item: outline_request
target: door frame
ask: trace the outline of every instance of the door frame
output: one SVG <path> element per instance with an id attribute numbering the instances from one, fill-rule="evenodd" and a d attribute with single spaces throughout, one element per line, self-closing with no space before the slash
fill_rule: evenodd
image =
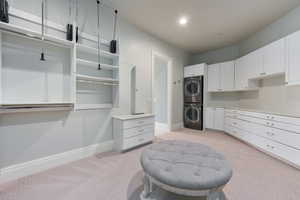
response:
<path id="1" fill-rule="evenodd" d="M 154 83 L 155 65 L 154 67 L 155 62 L 155 58 L 158 57 L 163 59 L 167 61 L 168 64 L 167 69 L 167 113 L 167 127 L 165 127 L 166 131 L 172 131 L 172 111 L 173 103 L 172 99 L 173 93 L 172 83 L 173 79 L 172 75 L 173 73 L 173 58 L 170 57 L 156 51 L 152 50 L 152 62 L 151 66 L 152 70 L 151 76 L 152 88 L 151 90 L 152 94 L 152 112 L 155 113 L 154 91 Z"/>

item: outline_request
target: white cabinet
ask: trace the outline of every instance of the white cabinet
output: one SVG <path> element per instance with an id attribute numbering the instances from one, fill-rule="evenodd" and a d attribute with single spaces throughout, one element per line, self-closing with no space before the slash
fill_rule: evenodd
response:
<path id="1" fill-rule="evenodd" d="M 264 73 L 263 66 L 263 53 L 262 49 L 258 49 L 258 50 L 252 52 L 245 56 L 246 61 L 245 65 L 246 65 L 247 76 L 249 80 L 250 79 L 256 78 L 263 74 Z"/>
<path id="2" fill-rule="evenodd" d="M 199 65 L 186 66 L 184 69 L 184 76 L 185 78 L 190 77 L 200 76 L 204 75 L 204 71 L 205 67 L 206 64 L 197 64 Z"/>
<path id="3" fill-rule="evenodd" d="M 216 108 L 214 115 L 214 129 L 217 130 L 224 130 L 224 109 L 222 108 Z"/>
<path id="4" fill-rule="evenodd" d="M 247 63 L 246 57 L 245 56 L 236 60 L 235 75 L 235 89 L 239 90 L 243 90 L 248 88 L 248 80 L 247 67 L 246 63 Z"/>
<path id="5" fill-rule="evenodd" d="M 215 108 L 206 108 L 205 113 L 205 128 L 212 129 L 214 129 L 214 118 Z"/>
<path id="6" fill-rule="evenodd" d="M 118 151 L 125 151 L 141 145 L 144 144 L 151 142 L 154 140 L 154 115 L 148 114 L 144 115 L 113 116 L 113 134 L 115 142 L 115 149 Z"/>
<path id="7" fill-rule="evenodd" d="M 221 90 L 225 91 L 229 90 L 233 90 L 234 88 L 234 84 L 235 76 L 234 78 L 235 72 L 234 70 L 235 66 L 235 62 L 233 61 L 229 61 L 231 62 L 220 63 L 220 80 Z"/>
<path id="8" fill-rule="evenodd" d="M 208 91 L 211 92 L 219 91 L 220 89 L 220 71 L 219 66 L 221 65 L 217 64 L 212 64 L 214 65 L 209 65 L 208 68 Z"/>
<path id="9" fill-rule="evenodd" d="M 274 42 L 268 45 L 263 48 L 263 71 L 261 75 L 265 75 L 266 76 L 278 74 L 286 72 L 285 71 L 285 38 Z"/>
<path id="10" fill-rule="evenodd" d="M 300 54 L 299 56 L 300 48 L 300 31 L 299 31 L 295 33 L 288 36 L 287 35 L 286 41 L 286 45 L 287 67 L 286 80 L 288 84 L 289 85 L 300 84 Z"/>
<path id="11" fill-rule="evenodd" d="M 223 91 L 233 90 L 234 88 L 234 65 L 235 65 L 234 61 L 229 61 L 231 62 L 227 62 L 210 65 L 208 67 L 208 91 L 210 92 Z"/>
<path id="12" fill-rule="evenodd" d="M 222 108 L 207 108 L 205 114 L 206 115 L 205 120 L 205 127 L 209 129 L 211 129 L 223 131 L 224 129 L 224 109 Z"/>
<path id="13" fill-rule="evenodd" d="M 267 152 L 280 158 L 297 167 L 300 167 L 300 119 L 296 118 L 274 115 L 269 114 L 235 110 L 235 111 L 225 109 L 225 126 L 224 130 L 228 133 Z"/>

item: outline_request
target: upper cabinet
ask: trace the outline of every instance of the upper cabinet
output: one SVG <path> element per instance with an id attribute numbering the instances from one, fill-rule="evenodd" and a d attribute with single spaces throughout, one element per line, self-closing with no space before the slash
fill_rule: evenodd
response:
<path id="1" fill-rule="evenodd" d="M 248 77 L 247 62 L 247 57 L 245 56 L 236 60 L 235 73 L 235 89 L 238 90 L 243 90 L 248 88 L 248 81 L 249 75 Z"/>
<path id="2" fill-rule="evenodd" d="M 205 64 L 197 64 L 199 65 L 186 66 L 184 69 L 184 76 L 185 78 L 189 77 L 202 76 L 204 75 L 204 72 Z"/>
<path id="3" fill-rule="evenodd" d="M 208 68 L 208 91 L 210 92 L 223 91 L 233 90 L 234 88 L 234 62 L 232 61 L 228 62 L 226 62 L 217 64 L 209 65 Z"/>
<path id="4" fill-rule="evenodd" d="M 300 84 L 300 54 L 299 56 L 300 49 L 300 31 L 288 36 L 286 39 L 286 65 L 287 63 L 286 81 L 288 85 L 296 85 Z"/>
<path id="5" fill-rule="evenodd" d="M 222 91 L 233 90 L 235 86 L 234 79 L 235 81 L 235 70 L 234 72 L 235 63 L 234 61 L 230 61 L 230 62 L 221 63 L 219 67 L 220 67 L 220 88 Z"/>
<path id="6" fill-rule="evenodd" d="M 218 64 L 212 64 L 214 65 L 209 65 L 208 68 L 208 91 L 210 92 L 219 91 L 220 89 L 220 65 Z"/>
<path id="7" fill-rule="evenodd" d="M 263 57 L 263 73 L 262 75 L 268 76 L 278 74 L 285 73 L 286 68 L 285 65 L 285 38 L 280 40 L 279 40 L 272 43 L 263 48 L 262 47 Z"/>

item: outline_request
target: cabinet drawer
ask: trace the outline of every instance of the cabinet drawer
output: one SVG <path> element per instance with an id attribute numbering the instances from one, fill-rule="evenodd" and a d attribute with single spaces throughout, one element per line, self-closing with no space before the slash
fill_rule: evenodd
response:
<path id="1" fill-rule="evenodd" d="M 150 118 L 143 118 L 139 119 L 129 120 L 123 122 L 123 129 L 127 129 L 141 126 L 147 125 L 154 124 L 154 118 L 152 117 L 148 117 Z"/>
<path id="2" fill-rule="evenodd" d="M 153 132 L 151 133 L 146 133 L 133 137 L 125 139 L 124 138 L 123 145 L 123 150 L 126 150 L 143 144 L 153 141 L 154 137 L 154 133 Z"/>
<path id="3" fill-rule="evenodd" d="M 141 126 L 133 128 L 127 129 L 124 130 L 123 135 L 124 133 L 123 137 L 125 138 L 128 138 L 143 134 L 148 133 L 153 133 L 154 135 L 154 125 L 148 125 L 146 126 Z"/>
<path id="4" fill-rule="evenodd" d="M 300 134 L 293 133 L 286 131 L 278 129 L 270 128 L 271 127 L 266 127 L 264 132 L 263 133 L 264 136 L 268 138 L 276 141 L 280 143 L 282 143 L 291 147 L 296 148 L 300 150 Z"/>
<path id="5" fill-rule="evenodd" d="M 287 117 L 283 116 L 273 115 L 266 115 L 265 119 L 273 121 L 277 121 L 278 122 L 290 124 L 300 126 L 300 118 Z"/>
<path id="6" fill-rule="evenodd" d="M 254 136 L 255 138 L 255 140 L 253 140 L 253 144 L 259 147 L 288 161 L 298 166 L 300 166 L 300 151 L 278 143 L 258 136 Z"/>

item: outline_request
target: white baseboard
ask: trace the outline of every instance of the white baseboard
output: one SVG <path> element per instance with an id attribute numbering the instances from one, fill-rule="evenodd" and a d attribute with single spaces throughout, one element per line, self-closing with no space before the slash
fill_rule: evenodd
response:
<path id="1" fill-rule="evenodd" d="M 170 132 L 170 130 L 168 124 L 155 122 L 155 136 L 157 136 L 165 134 L 169 132 Z"/>
<path id="2" fill-rule="evenodd" d="M 97 153 L 107 152 L 113 150 L 114 145 L 114 141 L 113 140 L 105 142 L 98 144 L 96 144 L 62 153 L 53 155 L 46 157 L 15 165 L 0 169 L 0 183 L 2 183 L 14 180 L 47 170 L 58 166 L 62 165 L 91 156 Z"/>
<path id="3" fill-rule="evenodd" d="M 172 124 L 172 128 L 171 129 L 172 131 L 180 129 L 184 127 L 184 126 L 183 122 L 179 122 L 181 123 Z"/>

